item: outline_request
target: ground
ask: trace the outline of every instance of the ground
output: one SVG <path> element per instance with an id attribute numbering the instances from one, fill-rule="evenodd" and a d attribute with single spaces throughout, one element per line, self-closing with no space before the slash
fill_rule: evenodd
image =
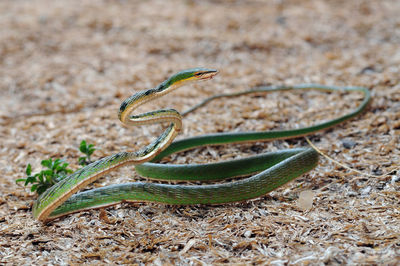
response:
<path id="1" fill-rule="evenodd" d="M 9 1 L 0 2 L 0 157 L 0 264 L 197 264 L 352 264 L 380 264 L 393 265 L 400 262 L 400 181 L 398 172 L 400 121 L 400 0 L 309 1 L 216 1 L 175 0 L 131 1 Z M 161 132 L 159 126 L 124 128 L 117 121 L 117 111 L 121 102 L 136 91 L 153 87 L 177 71 L 198 66 L 217 68 L 221 73 L 213 80 L 182 88 L 154 104 L 145 105 L 142 110 L 168 107 L 183 110 L 216 93 L 235 92 L 261 85 L 291 85 L 305 83 L 345 86 L 362 86 L 371 89 L 373 101 L 366 112 L 348 122 L 310 136 L 312 142 L 330 157 L 365 174 L 386 175 L 379 177 L 363 176 L 322 158 L 317 168 L 266 196 L 246 202 L 214 206 L 172 206 L 153 203 L 124 204 L 102 210 L 93 210 L 67 216 L 46 225 L 32 219 L 31 208 L 35 194 L 15 183 L 16 179 L 25 177 L 25 168 L 29 162 L 35 172 L 39 171 L 41 159 L 62 158 L 70 162 L 72 168 L 78 169 L 79 143 L 84 139 L 98 147 L 93 156 L 94 160 L 124 150 L 136 150 Z M 250 95 L 213 102 L 185 118 L 181 138 L 214 132 L 289 129 L 329 120 L 351 110 L 360 102 L 361 96 L 356 94 L 309 92 L 282 92 L 278 93 Z M 201 148 L 177 154 L 164 161 L 172 163 L 200 163 L 225 160 L 280 149 L 308 145 L 304 138 L 292 140 Z M 98 186 L 138 179 L 133 167 L 127 167 L 105 177 L 92 186 Z M 313 199 L 312 207 L 301 202 Z"/>

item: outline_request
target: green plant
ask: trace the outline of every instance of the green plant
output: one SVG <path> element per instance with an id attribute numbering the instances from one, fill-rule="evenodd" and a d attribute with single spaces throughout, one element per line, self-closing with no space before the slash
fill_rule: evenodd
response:
<path id="1" fill-rule="evenodd" d="M 90 158 L 90 157 L 96 149 L 95 149 L 93 144 L 90 144 L 88 145 L 85 140 L 82 140 L 82 141 L 80 144 L 79 150 L 83 153 L 87 155 L 85 156 L 79 157 L 78 161 L 79 165 L 86 165 L 92 162 Z"/>
<path id="2" fill-rule="evenodd" d="M 17 179 L 15 183 L 21 182 L 25 182 L 24 185 L 26 186 L 32 183 L 31 190 L 32 192 L 36 191 L 39 195 L 45 191 L 45 190 L 61 180 L 69 174 L 73 172 L 72 170 L 67 168 L 69 164 L 61 159 L 55 159 L 54 162 L 51 158 L 46 160 L 42 160 L 41 165 L 48 168 L 48 169 L 43 170 L 36 174 L 32 175 L 31 166 L 32 165 L 28 164 L 26 170 L 27 178 Z"/>
<path id="3" fill-rule="evenodd" d="M 27 164 L 26 172 L 27 178 L 17 179 L 15 183 L 24 182 L 24 186 L 32 185 L 30 189 L 32 192 L 36 191 L 40 195 L 50 187 L 64 178 L 69 174 L 74 171 L 66 167 L 70 164 L 61 159 L 55 159 L 54 161 L 50 157 L 49 159 L 41 161 L 41 165 L 47 168 L 35 174 L 32 174 L 31 164 Z M 80 144 L 79 150 L 87 156 L 80 157 L 78 161 L 80 165 L 85 165 L 91 162 L 90 156 L 94 153 L 95 149 L 93 144 L 87 144 L 84 139 Z"/>

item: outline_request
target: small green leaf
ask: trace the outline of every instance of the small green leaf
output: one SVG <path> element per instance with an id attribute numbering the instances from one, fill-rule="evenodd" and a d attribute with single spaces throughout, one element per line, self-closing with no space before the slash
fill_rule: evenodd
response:
<path id="1" fill-rule="evenodd" d="M 31 174 L 31 164 L 28 164 L 26 169 L 26 173 L 29 177 Z"/>
<path id="2" fill-rule="evenodd" d="M 38 185 L 39 184 L 34 184 L 33 186 L 32 184 L 31 191 L 32 192 L 33 192 L 37 189 Z"/>
<path id="3" fill-rule="evenodd" d="M 46 183 L 51 184 L 54 182 L 52 181 L 53 179 L 52 175 L 47 175 L 45 176 L 46 180 Z"/>
<path id="4" fill-rule="evenodd" d="M 87 152 L 89 156 L 92 155 L 95 150 L 93 143 L 92 145 L 91 143 L 88 147 L 88 152 Z"/>
<path id="5" fill-rule="evenodd" d="M 46 186 L 41 185 L 40 187 L 39 185 L 36 191 L 38 194 L 39 195 L 40 195 L 47 190 L 48 187 Z"/>
<path id="6" fill-rule="evenodd" d="M 36 182 L 36 176 L 28 176 L 26 179 L 25 186 L 29 184 L 29 183 L 33 183 Z"/>
<path id="7" fill-rule="evenodd" d="M 49 160 L 43 160 L 41 161 L 41 165 L 47 167 L 47 168 L 51 168 L 52 163 L 52 159 L 47 159 Z"/>
<path id="8" fill-rule="evenodd" d="M 44 182 L 43 175 L 44 175 L 43 171 L 39 173 L 34 176 L 38 175 L 37 176 L 40 182 Z"/>
<path id="9" fill-rule="evenodd" d="M 55 170 L 56 170 L 57 173 L 61 172 L 67 167 L 64 165 L 58 165 Z"/>
<path id="10" fill-rule="evenodd" d="M 32 182 L 30 182 L 29 178 L 31 177 L 28 177 L 25 181 L 24 186 L 26 186 L 30 183 L 34 183 Z"/>
<path id="11" fill-rule="evenodd" d="M 51 169 L 47 169 L 49 170 L 44 170 L 40 173 L 44 173 L 42 174 L 47 177 L 50 176 L 50 178 L 53 174 L 53 170 Z"/>
<path id="12" fill-rule="evenodd" d="M 61 163 L 59 159 L 57 159 L 52 163 L 51 168 L 53 170 L 57 169 L 57 168 Z"/>
<path id="13" fill-rule="evenodd" d="M 86 157 L 79 157 L 78 161 L 79 165 L 85 165 L 86 163 Z"/>
<path id="14" fill-rule="evenodd" d="M 65 170 L 64 168 L 62 174 L 65 175 L 75 172 L 71 169 L 69 169 L 65 168 Z"/>
<path id="15" fill-rule="evenodd" d="M 66 163 L 66 162 L 62 164 L 61 167 L 62 169 L 66 169 L 68 167 L 69 163 Z"/>
<path id="16" fill-rule="evenodd" d="M 18 183 L 21 182 L 24 182 L 28 179 L 20 178 L 22 179 L 18 179 L 14 182 Z"/>
<path id="17" fill-rule="evenodd" d="M 79 148 L 82 153 L 86 153 L 87 151 L 87 145 L 85 140 L 82 140 L 80 144 L 80 148 Z"/>

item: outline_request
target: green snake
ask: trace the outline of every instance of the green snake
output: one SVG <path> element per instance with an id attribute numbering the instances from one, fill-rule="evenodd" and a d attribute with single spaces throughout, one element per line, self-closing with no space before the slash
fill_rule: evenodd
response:
<path id="1" fill-rule="evenodd" d="M 159 110 L 136 115 L 130 115 L 138 106 L 164 95 L 189 82 L 211 79 L 219 72 L 213 69 L 196 68 L 182 71 L 172 76 L 154 88 L 137 92 L 122 103 L 119 112 L 119 118 L 124 125 L 139 125 L 165 122 L 170 123 L 158 138 L 140 150 L 133 152 L 124 151 L 103 158 L 80 169 L 54 185 L 40 195 L 33 206 L 33 214 L 36 219 L 45 222 L 71 213 L 114 205 L 123 202 L 155 202 L 180 205 L 197 204 L 219 204 L 243 201 L 261 196 L 313 169 L 318 164 L 318 153 L 312 148 L 299 148 L 261 154 L 249 157 L 215 163 L 203 164 L 176 165 L 155 163 L 164 157 L 177 152 L 200 146 L 268 140 L 294 138 L 307 135 L 336 125 L 354 117 L 366 109 L 371 97 L 368 89 L 360 87 L 335 87 L 319 85 L 308 85 L 259 87 L 238 93 L 222 94 L 211 97 L 184 113 L 184 115 L 217 98 L 238 96 L 258 92 L 266 92 L 290 90 L 353 91 L 363 92 L 363 100 L 355 110 L 338 118 L 308 127 L 288 130 L 257 132 L 231 132 L 203 135 L 172 142 L 182 127 L 182 115 L 174 109 Z M 253 175 L 239 180 L 216 184 L 193 185 L 165 184 L 146 182 L 136 182 L 112 185 L 77 193 L 76 192 L 112 170 L 127 165 L 135 165 L 135 169 L 140 175 L 154 179 L 181 180 L 200 180 L 204 181 L 219 180 L 236 176 Z"/>

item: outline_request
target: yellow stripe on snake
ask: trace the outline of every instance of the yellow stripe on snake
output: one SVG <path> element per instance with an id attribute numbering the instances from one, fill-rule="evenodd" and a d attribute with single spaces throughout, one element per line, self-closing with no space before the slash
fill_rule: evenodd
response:
<path id="1" fill-rule="evenodd" d="M 288 130 L 257 132 L 231 132 L 203 135 L 172 142 L 182 128 L 182 115 L 174 109 L 159 110 L 136 115 L 130 115 L 137 107 L 168 93 L 190 82 L 211 79 L 219 72 L 213 69 L 196 68 L 182 71 L 172 76 L 154 88 L 138 92 L 127 99 L 120 105 L 119 118 L 125 126 L 169 122 L 168 126 L 157 139 L 140 150 L 131 152 L 125 151 L 103 158 L 80 169 L 54 185 L 39 196 L 33 207 L 33 216 L 40 221 L 48 221 L 75 212 L 114 205 L 123 202 L 156 202 L 181 205 L 196 204 L 218 204 L 242 201 L 262 196 L 313 169 L 318 164 L 318 153 L 312 148 L 299 148 L 261 154 L 250 157 L 215 163 L 180 165 L 160 164 L 156 162 L 173 153 L 201 146 L 208 145 L 294 138 L 307 135 L 331 127 L 354 117 L 366 109 L 371 97 L 368 89 L 360 87 L 335 87 L 311 84 L 310 85 L 259 87 L 238 93 L 217 95 L 207 99 L 186 112 L 184 114 L 192 111 L 215 99 L 245 95 L 257 92 L 266 92 L 292 90 L 348 91 L 363 92 L 364 98 L 360 105 L 349 113 L 335 119 L 308 127 Z M 178 180 L 200 180 L 205 181 L 225 179 L 231 177 L 255 174 L 247 178 L 220 184 L 190 185 L 176 185 L 145 182 L 136 182 L 112 185 L 77 193 L 76 192 L 109 172 L 126 165 L 134 165 L 137 172 L 141 175 L 155 179 Z"/>

